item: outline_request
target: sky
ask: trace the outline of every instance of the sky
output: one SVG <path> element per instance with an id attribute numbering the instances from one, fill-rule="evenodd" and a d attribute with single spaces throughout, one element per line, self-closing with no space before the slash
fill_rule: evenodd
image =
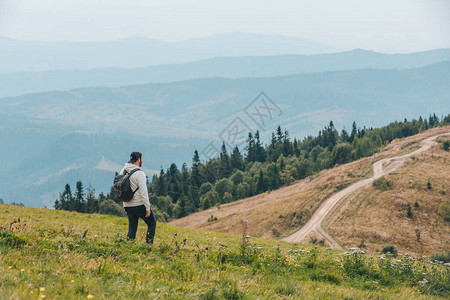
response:
<path id="1" fill-rule="evenodd" d="M 346 49 L 360 48 L 389 53 L 398 52 L 409 52 L 440 48 L 450 48 L 450 0 L 277 0 L 226 0 L 220 1 L 210 0 L 33 0 L 0 0 L 0 36 L 31 40 L 53 41 L 57 40 L 76 41 L 91 41 L 110 40 L 138 36 L 173 41 L 233 32 L 245 32 L 267 34 L 277 34 L 292 37 L 299 37 Z"/>

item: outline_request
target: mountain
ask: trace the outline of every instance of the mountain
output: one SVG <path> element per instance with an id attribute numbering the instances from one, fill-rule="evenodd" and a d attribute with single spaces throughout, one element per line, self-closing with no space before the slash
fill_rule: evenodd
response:
<path id="1" fill-rule="evenodd" d="M 31 41 L 13 39 L 0 37 L 0 55 L 2 62 L 0 73 L 23 71 L 34 71 L 101 68 L 114 67 L 133 68 L 172 63 L 182 63 L 190 61 L 222 56 L 255 56 L 290 54 L 312 54 L 336 52 L 340 50 L 334 47 L 299 38 L 293 38 L 276 35 L 268 35 L 245 33 L 228 33 L 209 37 L 192 39 L 175 42 L 167 42 L 159 40 L 140 37 L 135 37 L 117 40 L 97 42 Z"/>
<path id="2" fill-rule="evenodd" d="M 404 54 L 386 54 L 358 49 L 352 51 L 328 54 L 304 55 L 257 56 L 239 57 L 217 57 L 199 61 L 177 64 L 161 65 L 143 68 L 113 68 L 82 70 L 58 70 L 38 72 L 28 72 L 0 73 L 0 98 L 34 92 L 50 90 L 60 90 L 87 87 L 115 87 L 136 84 L 157 83 L 179 81 L 202 78 L 219 77 L 233 78 L 254 77 L 267 77 L 342 70 L 352 70 L 368 68 L 377 69 L 403 69 L 419 67 L 444 61 L 450 61 L 450 49 L 442 49 L 423 52 Z"/>
<path id="3" fill-rule="evenodd" d="M 0 175 L 0 197 L 10 201 L 20 201 L 27 198 L 27 205 L 40 206 L 53 201 L 66 182 L 81 178 L 99 191 L 108 191 L 110 177 L 128 157 L 129 152 L 141 149 L 147 153 L 145 167 L 151 170 L 167 169 L 172 160 L 180 167 L 182 162 L 190 163 L 195 148 L 204 154 L 201 159 L 208 160 L 208 154 L 205 147 L 211 142 L 219 149 L 223 139 L 230 146 L 238 144 L 242 152 L 247 132 L 260 130 L 263 140 L 267 141 L 277 124 L 288 129 L 292 137 L 300 138 L 317 132 L 332 119 L 338 129 L 350 127 L 354 120 L 360 126 L 380 126 L 396 120 L 410 119 L 435 113 L 439 116 L 450 113 L 450 87 L 447 80 L 450 76 L 450 62 L 419 68 L 404 70 L 364 70 L 342 71 L 275 77 L 230 79 L 218 78 L 200 79 L 169 83 L 139 85 L 116 88 L 90 88 L 29 94 L 21 96 L 0 99 L 0 136 L 7 146 L 0 147 L 0 163 L 8 169 L 10 173 Z M 102 161 L 114 166 L 100 175 L 95 167 Z M 47 185 L 41 185 L 42 190 L 35 190 L 35 182 L 50 182 L 54 179 L 59 180 Z M 244 134 L 233 136 L 233 128 Z"/>

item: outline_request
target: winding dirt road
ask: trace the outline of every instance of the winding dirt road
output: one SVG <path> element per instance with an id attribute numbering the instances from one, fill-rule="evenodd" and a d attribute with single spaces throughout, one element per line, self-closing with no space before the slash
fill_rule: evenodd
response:
<path id="1" fill-rule="evenodd" d="M 418 149 L 410 153 L 400 156 L 390 158 L 386 158 L 376 162 L 373 165 L 373 169 L 374 173 L 372 177 L 355 183 L 326 199 L 323 203 L 315 212 L 311 218 L 300 230 L 282 240 L 289 242 L 302 242 L 312 231 L 324 238 L 334 248 L 343 250 L 343 247 L 328 234 L 322 227 L 322 222 L 340 200 L 357 190 L 371 183 L 375 180 L 394 171 L 399 166 L 408 158 L 418 154 L 427 150 L 436 144 L 435 139 L 441 136 L 449 135 L 450 133 L 445 133 L 424 139 L 421 143 L 421 148 Z"/>

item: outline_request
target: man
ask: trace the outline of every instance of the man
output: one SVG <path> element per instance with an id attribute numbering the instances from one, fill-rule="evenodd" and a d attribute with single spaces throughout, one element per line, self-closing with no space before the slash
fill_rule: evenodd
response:
<path id="1" fill-rule="evenodd" d="M 142 218 L 148 227 L 146 237 L 146 243 L 153 244 L 156 228 L 156 219 L 150 207 L 150 205 L 147 187 L 147 182 L 145 173 L 141 170 L 133 173 L 130 178 L 130 185 L 133 191 L 135 191 L 133 198 L 127 202 L 123 202 L 123 206 L 128 216 L 129 225 L 127 237 L 131 240 L 135 240 L 139 217 Z M 138 152 L 132 152 L 130 156 L 130 160 L 126 163 L 124 167 L 119 173 L 123 175 L 125 171 L 129 173 L 134 169 L 142 166 L 142 153 Z"/>

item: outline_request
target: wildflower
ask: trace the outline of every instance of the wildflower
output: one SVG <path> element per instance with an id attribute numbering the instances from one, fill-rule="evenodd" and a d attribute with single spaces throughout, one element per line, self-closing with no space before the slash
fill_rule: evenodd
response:
<path id="1" fill-rule="evenodd" d="M 92 299 L 95 297 L 93 295 L 89 294 L 87 297 L 87 299 Z"/>
<path id="2" fill-rule="evenodd" d="M 248 228 L 248 220 L 244 220 L 243 223 L 244 227 L 244 231 L 245 233 Z"/>
<path id="3" fill-rule="evenodd" d="M 41 299 L 43 299 L 47 297 L 43 294 L 40 294 L 39 297 Z"/>
<path id="4" fill-rule="evenodd" d="M 44 292 L 45 291 L 45 287 L 41 287 L 39 288 L 40 292 Z"/>
<path id="5" fill-rule="evenodd" d="M 24 272 L 25 270 L 26 269 L 21 269 L 21 272 Z"/>

